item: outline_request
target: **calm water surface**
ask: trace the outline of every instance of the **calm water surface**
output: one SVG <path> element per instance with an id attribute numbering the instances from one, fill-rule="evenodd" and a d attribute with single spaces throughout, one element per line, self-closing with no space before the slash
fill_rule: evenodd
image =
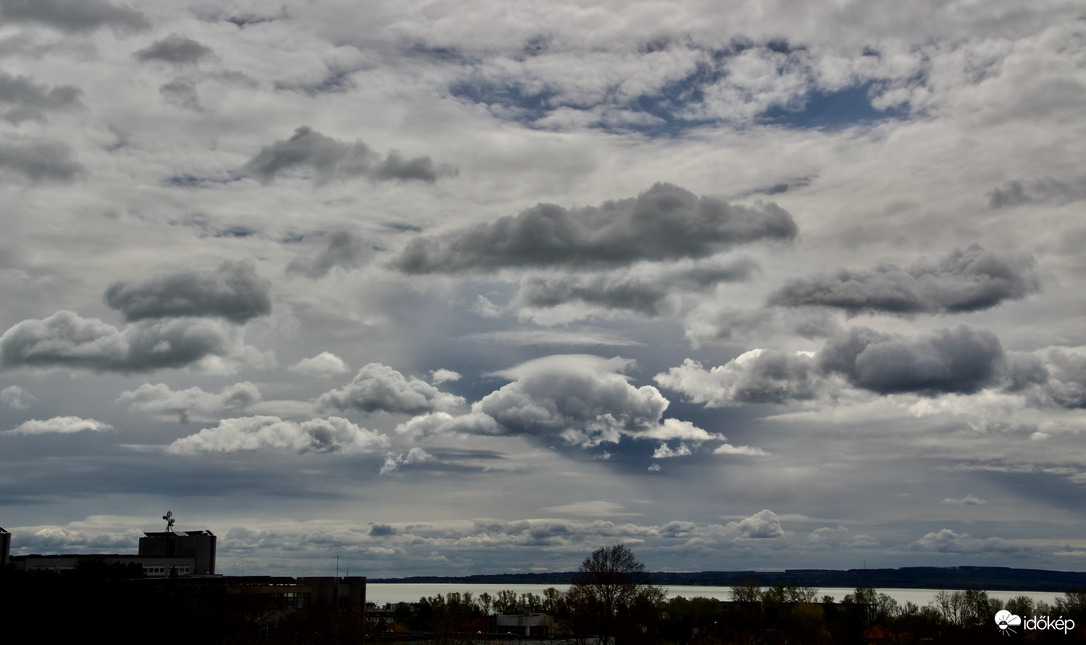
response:
<path id="1" fill-rule="evenodd" d="M 485 592 L 495 597 L 500 590 L 512 590 L 518 594 L 531 593 L 542 596 L 545 589 L 553 586 L 563 592 L 569 585 L 501 584 L 483 584 L 375 583 L 367 584 L 367 601 L 382 605 L 386 603 L 417 602 L 421 597 L 452 592 L 470 592 L 476 597 Z M 731 587 L 713 586 L 690 586 L 676 585 L 666 587 L 668 597 L 682 596 L 688 598 L 700 597 L 729 600 Z M 892 597 L 903 605 L 908 601 L 922 607 L 931 603 L 939 589 L 894 589 L 876 589 Z M 1005 601 L 1013 597 L 1024 596 L 1051 604 L 1064 594 L 1051 592 L 1001 591 L 987 591 L 989 597 Z M 819 588 L 817 596 L 820 600 L 823 595 L 829 595 L 838 601 L 855 590 L 850 588 Z"/>

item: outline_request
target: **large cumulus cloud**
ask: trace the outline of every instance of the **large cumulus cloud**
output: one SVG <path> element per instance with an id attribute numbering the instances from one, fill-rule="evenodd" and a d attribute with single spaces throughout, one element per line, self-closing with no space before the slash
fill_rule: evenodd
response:
<path id="1" fill-rule="evenodd" d="M 346 419 L 338 417 L 318 418 L 299 423 L 273 416 L 254 416 L 223 420 L 216 426 L 176 440 L 167 447 L 167 451 L 177 454 L 225 453 L 265 450 L 301 453 L 329 453 L 333 452 L 366 453 L 386 449 L 389 445 L 388 438 L 381 434 L 358 426 Z"/>
<path id="2" fill-rule="evenodd" d="M 163 368 L 185 367 L 211 357 L 247 359 L 250 350 L 243 345 L 240 331 L 218 320 L 190 318 L 141 321 L 119 329 L 96 318 L 84 318 L 72 311 L 60 311 L 44 319 L 25 320 L 8 329 L 0 338 L 0 364 L 6 368 L 35 367 L 39 368 L 62 367 L 80 368 L 104 372 L 145 372 Z"/>
<path id="3" fill-rule="evenodd" d="M 796 235 L 796 225 L 789 213 L 772 202 L 751 207 L 733 205 L 713 197 L 698 197 L 689 191 L 670 184 L 658 184 L 636 197 L 606 202 L 598 206 L 570 210 L 554 204 L 541 204 L 513 216 L 503 217 L 493 222 L 412 240 L 394 262 L 395 267 L 407 273 L 461 272 L 493 270 L 508 267 L 568 266 L 601 268 L 622 266 L 643 260 L 657 261 L 704 257 L 734 246 L 761 240 L 787 240 Z"/>
<path id="4" fill-rule="evenodd" d="M 863 327 L 854 328 L 828 342 L 818 355 L 819 366 L 826 371 L 841 374 L 853 385 L 882 394 L 906 392 L 927 393 L 972 393 L 995 383 L 999 376 L 1004 354 L 998 337 L 990 331 L 963 325 L 926 334 L 907 337 L 882 333 Z"/>
<path id="5" fill-rule="evenodd" d="M 791 352 L 768 349 L 751 350 L 724 364 L 707 370 L 697 361 L 686 359 L 682 365 L 656 375 L 655 380 L 662 386 L 682 393 L 691 401 L 713 407 L 760 403 L 784 403 L 815 398 L 832 393 L 846 382 L 854 387 L 880 394 L 912 393 L 928 397 L 948 393 L 971 394 L 988 387 L 1008 388 L 1016 371 L 1022 372 L 1020 389 L 1046 380 L 1047 372 L 1015 367 L 1004 352 L 997 336 L 988 330 L 960 325 L 924 334 L 908 336 L 880 332 L 864 327 L 855 327 L 831 337 L 819 351 Z"/>
<path id="6" fill-rule="evenodd" d="M 399 427 L 397 431 L 407 434 L 456 433 L 527 436 L 544 439 L 557 439 L 564 443 L 588 448 L 605 443 L 617 443 L 624 437 L 664 441 L 677 439 L 695 447 L 706 441 L 725 439 L 722 435 L 708 432 L 689 422 L 662 416 L 670 403 L 654 386 L 634 387 L 623 373 L 633 362 L 620 358 L 607 359 L 586 355 L 553 355 L 530 361 L 496 374 L 513 380 L 474 404 L 469 415 L 434 414 L 417 417 Z"/>
<path id="7" fill-rule="evenodd" d="M 1019 299 L 1039 290 L 1039 282 L 1031 256 L 994 253 L 974 244 L 939 257 L 921 259 L 906 267 L 886 264 L 864 271 L 843 271 L 790 281 L 769 297 L 771 304 L 787 306 L 824 306 L 842 309 L 850 313 L 879 312 L 895 314 L 956 313 L 988 309 L 1008 300 Z"/>
<path id="8" fill-rule="evenodd" d="M 103 297 L 109 306 L 122 312 L 128 321 L 165 317 L 202 316 L 220 317 L 238 323 L 269 313 L 271 306 L 269 282 L 259 277 L 251 263 L 225 261 L 215 271 L 205 272 L 188 270 L 158 276 L 139 282 L 118 281 L 109 285 Z"/>
<path id="9" fill-rule="evenodd" d="M 398 180 L 403 181 L 414 180 L 432 183 L 442 177 L 456 175 L 456 170 L 450 166 L 435 163 L 427 156 L 406 159 L 393 150 L 384 160 L 362 141 L 343 142 L 318 132 L 307 126 L 300 126 L 288 140 L 279 140 L 264 148 L 245 165 L 245 171 L 265 183 L 271 182 L 280 173 L 300 168 L 310 168 L 315 174 L 317 183 L 322 184 L 333 180 L 366 177 L 376 181 Z"/>
<path id="10" fill-rule="evenodd" d="M 729 522 L 724 528 L 737 533 L 742 537 L 752 539 L 764 539 L 780 537 L 784 535 L 780 519 L 777 514 L 767 508 L 762 511 L 736 522 Z"/>
<path id="11" fill-rule="evenodd" d="M 391 367 L 378 363 L 371 363 L 362 367 L 347 386 L 322 394 L 317 400 L 318 409 L 328 410 L 374 412 L 380 411 L 392 413 L 417 414 L 432 412 L 449 412 L 465 407 L 466 403 L 463 398 L 443 392 L 432 385 L 417 378 L 408 377 Z"/>

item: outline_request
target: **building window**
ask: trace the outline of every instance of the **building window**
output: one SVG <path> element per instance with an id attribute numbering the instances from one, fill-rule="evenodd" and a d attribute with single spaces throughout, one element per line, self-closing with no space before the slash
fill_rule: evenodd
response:
<path id="1" fill-rule="evenodd" d="M 308 607 L 309 593 L 307 592 L 287 592 L 282 594 L 283 608 L 292 608 L 303 609 Z"/>

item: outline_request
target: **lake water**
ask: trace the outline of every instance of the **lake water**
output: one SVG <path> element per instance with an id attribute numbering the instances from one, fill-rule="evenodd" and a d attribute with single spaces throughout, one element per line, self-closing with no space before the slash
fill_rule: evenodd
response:
<path id="1" fill-rule="evenodd" d="M 452 592 L 471 592 L 475 598 L 485 592 L 495 597 L 500 590 L 511 590 L 518 594 L 529 593 L 542 596 L 545 589 L 553 587 L 565 592 L 569 585 L 501 584 L 463 584 L 455 583 L 441 584 L 419 583 L 369 583 L 367 587 L 367 601 L 382 605 L 386 603 L 417 602 L 421 597 Z M 682 596 L 688 598 L 700 597 L 731 601 L 731 587 L 717 586 L 693 586 L 675 585 L 666 588 L 668 598 Z M 939 589 L 876 589 L 877 592 L 889 595 L 902 605 L 911 602 L 922 607 L 931 603 Z M 1064 594 L 1052 592 L 1001 591 L 988 591 L 988 596 L 1005 601 L 1013 597 L 1024 596 L 1051 604 Z M 820 599 L 824 595 L 829 595 L 838 601 L 855 590 L 850 588 L 819 588 L 816 598 Z"/>

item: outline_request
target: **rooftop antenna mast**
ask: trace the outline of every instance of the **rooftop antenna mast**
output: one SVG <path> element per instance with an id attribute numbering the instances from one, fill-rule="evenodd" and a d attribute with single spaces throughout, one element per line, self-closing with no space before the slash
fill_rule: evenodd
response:
<path id="1" fill-rule="evenodd" d="M 174 533 L 173 526 L 175 521 L 173 517 L 172 510 L 168 510 L 166 514 L 161 518 L 167 521 L 166 533 Z"/>

